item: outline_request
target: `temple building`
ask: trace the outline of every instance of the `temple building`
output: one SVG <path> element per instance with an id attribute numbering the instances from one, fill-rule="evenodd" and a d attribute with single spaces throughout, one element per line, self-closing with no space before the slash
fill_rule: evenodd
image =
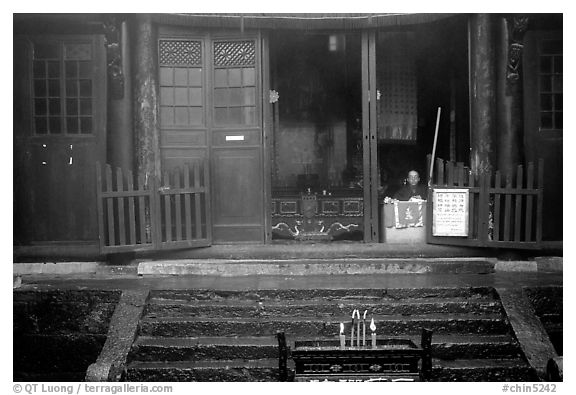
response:
<path id="1" fill-rule="evenodd" d="M 421 184 L 469 188 L 470 204 L 466 211 L 467 240 L 458 239 L 456 244 L 489 246 L 501 236 L 502 247 L 524 248 L 562 247 L 562 192 L 563 15 L 559 14 L 14 14 L 14 248 L 16 256 L 97 256 L 114 252 L 175 249 L 222 244 L 269 244 L 304 241 L 385 243 L 397 240 L 451 244 L 455 238 L 435 238 L 430 199 L 415 210 L 423 227 L 406 239 L 396 228 L 384 201 L 402 187 L 410 169 L 419 172 Z M 478 192 L 482 176 L 488 179 L 486 193 Z"/>

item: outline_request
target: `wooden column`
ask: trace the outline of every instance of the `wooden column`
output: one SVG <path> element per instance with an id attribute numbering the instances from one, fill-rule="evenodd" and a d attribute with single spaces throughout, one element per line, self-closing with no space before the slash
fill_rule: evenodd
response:
<path id="1" fill-rule="evenodd" d="M 498 169 L 505 174 L 510 173 L 522 161 L 521 154 L 523 123 L 522 81 L 521 62 L 523 48 L 522 39 L 527 26 L 527 17 L 499 17 L 497 23 L 498 27 L 497 82 L 497 119 L 498 141 Z"/>
<path id="2" fill-rule="evenodd" d="M 495 124 L 495 102 L 496 88 L 494 72 L 494 54 L 492 42 L 492 27 L 490 14 L 475 14 L 470 17 L 468 30 L 469 28 L 470 108 L 470 137 L 471 155 L 470 159 L 472 172 L 477 175 L 491 171 L 493 167 L 495 154 L 493 136 Z"/>
<path id="3" fill-rule="evenodd" d="M 121 75 L 123 84 L 113 91 L 110 96 L 109 105 L 110 138 L 108 140 L 108 163 L 115 167 L 119 167 L 125 170 L 133 171 L 134 161 L 134 151 L 133 147 L 134 137 L 133 128 L 131 68 L 131 57 L 129 49 L 131 45 L 130 34 L 127 20 L 118 24 L 119 36 L 118 40 Z"/>
<path id="4" fill-rule="evenodd" d="M 134 82 L 134 129 L 135 161 L 136 173 L 147 180 L 153 175 L 160 177 L 161 171 L 160 166 L 158 102 L 156 47 L 156 33 L 149 14 L 138 14 L 135 20 L 136 24 L 134 38 L 135 45 Z"/>

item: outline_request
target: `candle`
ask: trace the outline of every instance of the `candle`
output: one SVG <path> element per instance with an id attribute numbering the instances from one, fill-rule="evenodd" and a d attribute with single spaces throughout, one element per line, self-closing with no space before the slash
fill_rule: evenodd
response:
<path id="1" fill-rule="evenodd" d="M 343 350 L 345 349 L 345 339 L 344 328 L 344 324 L 342 323 L 340 323 L 340 336 L 339 334 L 340 342 L 340 349 Z"/>
<path id="2" fill-rule="evenodd" d="M 360 315 L 359 310 L 356 310 L 356 314 L 358 319 L 357 326 L 357 345 L 359 348 L 360 344 Z"/>
<path id="3" fill-rule="evenodd" d="M 372 333 L 371 334 L 372 348 L 375 349 L 376 347 L 376 328 L 373 317 L 372 316 L 370 327 Z"/>
<path id="4" fill-rule="evenodd" d="M 366 317 L 367 311 L 366 309 L 363 315 L 362 325 L 363 327 L 363 331 L 362 346 L 365 347 L 366 345 Z"/>
<path id="5" fill-rule="evenodd" d="M 354 339 L 354 325 L 355 309 L 352 313 L 352 317 L 351 332 L 351 337 L 350 346 L 353 347 Z"/>

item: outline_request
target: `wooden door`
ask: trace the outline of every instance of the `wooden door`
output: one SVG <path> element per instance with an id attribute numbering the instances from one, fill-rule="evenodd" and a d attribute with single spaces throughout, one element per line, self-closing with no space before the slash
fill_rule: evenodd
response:
<path id="1" fill-rule="evenodd" d="M 196 160 L 207 160 L 210 169 L 212 238 L 214 243 L 249 242 L 264 242 L 264 216 L 262 116 L 260 67 L 260 40 L 258 36 L 244 35 L 240 38 L 233 36 L 215 36 L 206 32 L 194 32 L 166 28 L 161 30 L 159 42 L 160 108 L 162 165 L 165 170 L 183 167 Z"/>
<path id="2" fill-rule="evenodd" d="M 98 236 L 95 193 L 94 167 L 97 160 L 103 160 L 105 155 L 105 63 L 103 40 L 98 36 L 55 36 L 47 37 L 16 38 L 14 48 L 14 105 L 15 111 L 14 134 L 14 176 L 15 244 L 21 245 L 54 242 L 65 242 L 96 241 Z"/>

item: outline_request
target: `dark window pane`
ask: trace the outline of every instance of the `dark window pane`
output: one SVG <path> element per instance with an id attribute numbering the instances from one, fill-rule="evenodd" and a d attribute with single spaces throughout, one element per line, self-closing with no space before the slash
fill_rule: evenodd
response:
<path id="1" fill-rule="evenodd" d="M 246 107 L 242 110 L 244 110 L 244 125 L 256 125 L 255 108 L 253 107 Z"/>
<path id="2" fill-rule="evenodd" d="M 189 85 L 192 86 L 202 86 L 202 69 L 200 68 L 192 68 L 190 69 L 189 70 Z"/>
<path id="3" fill-rule="evenodd" d="M 215 89 L 214 94 L 214 102 L 215 106 L 228 106 L 230 101 L 229 96 L 229 90 L 227 89 Z"/>
<path id="4" fill-rule="evenodd" d="M 214 115 L 215 123 L 219 125 L 223 125 L 228 123 L 228 109 L 226 108 L 215 108 L 214 113 Z"/>
<path id="5" fill-rule="evenodd" d="M 556 92 L 563 92 L 563 76 L 561 75 L 557 75 L 553 77 L 553 91 Z"/>
<path id="6" fill-rule="evenodd" d="M 59 56 L 59 48 L 58 44 L 52 43 L 43 43 L 39 44 L 35 44 L 34 49 L 34 59 L 57 59 Z"/>
<path id="7" fill-rule="evenodd" d="M 216 69 L 214 72 L 215 83 L 215 87 L 226 87 L 228 86 L 227 75 L 227 70 L 225 69 Z"/>
<path id="8" fill-rule="evenodd" d="M 87 97 L 91 98 L 92 96 L 92 81 L 90 80 L 81 80 L 79 81 L 80 85 L 80 96 L 83 97 Z"/>
<path id="9" fill-rule="evenodd" d="M 540 79 L 540 91 L 543 92 L 551 92 L 552 86 L 551 81 L 552 77 L 548 76 L 541 76 Z"/>
<path id="10" fill-rule="evenodd" d="M 190 116 L 190 124 L 193 125 L 202 125 L 203 123 L 203 109 L 200 107 L 191 107 L 189 108 Z"/>
<path id="11" fill-rule="evenodd" d="M 92 115 L 92 104 L 90 99 L 80 99 L 80 114 L 83 115 Z"/>
<path id="12" fill-rule="evenodd" d="M 82 117 L 81 119 L 80 117 L 81 133 L 84 134 L 88 134 L 92 133 L 92 118 L 90 117 Z"/>
<path id="13" fill-rule="evenodd" d="M 555 118 L 555 128 L 558 129 L 562 129 L 563 127 L 563 114 L 562 112 L 558 112 L 554 114 Z"/>
<path id="14" fill-rule="evenodd" d="M 554 59 L 554 73 L 561 74 L 563 73 L 563 57 L 561 56 L 555 56 Z"/>
<path id="15" fill-rule="evenodd" d="M 59 78 L 60 76 L 60 63 L 56 61 L 50 61 L 48 62 L 47 63 L 48 73 L 48 77 L 51 78 Z"/>
<path id="16" fill-rule="evenodd" d="M 44 61 L 34 61 L 33 66 L 33 73 L 35 78 L 45 78 L 46 76 L 45 63 Z"/>
<path id="17" fill-rule="evenodd" d="M 67 120 L 67 133 L 71 134 L 75 134 L 79 133 L 78 120 L 76 117 L 68 117 Z"/>
<path id="18" fill-rule="evenodd" d="M 170 87 L 161 87 L 160 90 L 160 104 L 165 105 L 174 105 L 174 88 Z"/>
<path id="19" fill-rule="evenodd" d="M 190 87 L 189 92 L 190 97 L 189 102 L 191 106 L 202 106 L 202 88 L 191 88 Z"/>
<path id="20" fill-rule="evenodd" d="M 66 78 L 77 78 L 78 74 L 78 66 L 76 61 L 66 61 L 65 64 L 65 74 Z"/>
<path id="21" fill-rule="evenodd" d="M 559 111 L 561 111 L 563 108 L 563 95 L 561 94 L 555 94 L 554 97 L 554 110 Z"/>
<path id="22" fill-rule="evenodd" d="M 540 122 L 541 128 L 546 129 L 550 129 L 553 127 L 552 120 L 552 112 L 541 112 L 541 118 Z"/>
<path id="23" fill-rule="evenodd" d="M 562 40 L 544 40 L 542 43 L 542 53 L 549 54 L 562 54 Z"/>
<path id="24" fill-rule="evenodd" d="M 50 134 L 61 134 L 62 132 L 61 121 L 60 117 L 49 117 L 49 128 Z"/>
<path id="25" fill-rule="evenodd" d="M 547 56 L 542 56 L 540 59 L 540 72 L 543 73 L 551 73 L 552 71 L 552 62 L 551 57 Z"/>
<path id="26" fill-rule="evenodd" d="M 66 102 L 66 114 L 69 115 L 78 115 L 79 113 L 78 105 L 78 101 L 75 99 L 67 99 Z"/>
<path id="27" fill-rule="evenodd" d="M 58 80 L 48 80 L 48 96 L 53 97 L 60 97 L 60 81 Z"/>
<path id="28" fill-rule="evenodd" d="M 73 79 L 68 79 L 70 80 L 66 80 L 66 96 L 69 97 L 77 97 L 78 95 L 78 81 Z"/>
<path id="29" fill-rule="evenodd" d="M 171 107 L 166 107 L 162 106 L 160 110 L 160 120 L 162 125 L 173 125 L 174 123 L 174 109 Z"/>
<path id="30" fill-rule="evenodd" d="M 243 89 L 241 88 L 231 88 L 230 91 L 230 105 L 233 106 L 239 106 L 243 104 Z"/>
<path id="31" fill-rule="evenodd" d="M 552 99 L 552 94 L 541 94 L 540 97 L 540 106 L 541 110 L 548 111 L 553 110 Z"/>
<path id="32" fill-rule="evenodd" d="M 243 85 L 246 86 L 254 86 L 255 84 L 255 72 L 254 68 L 244 68 L 243 71 Z"/>
<path id="33" fill-rule="evenodd" d="M 35 102 L 35 107 L 34 112 L 35 110 L 35 115 L 47 115 L 47 106 L 46 99 L 35 99 L 34 104 Z"/>
<path id="34" fill-rule="evenodd" d="M 251 87 L 247 87 L 249 88 L 243 88 L 243 104 L 246 105 L 255 105 L 256 103 L 256 92 L 255 88 Z"/>
<path id="35" fill-rule="evenodd" d="M 91 62 L 85 61 L 81 62 L 77 62 L 79 63 L 79 78 L 91 78 L 92 76 L 92 67 Z"/>
<path id="36" fill-rule="evenodd" d="M 46 81 L 44 80 L 35 80 L 34 83 L 34 95 L 37 97 L 46 97 L 47 95 L 46 85 Z"/>
<path id="37" fill-rule="evenodd" d="M 177 86 L 187 86 L 188 84 L 188 70 L 185 68 L 175 68 L 174 71 L 174 85 Z"/>
<path id="38" fill-rule="evenodd" d="M 188 118 L 188 108 L 186 107 L 175 107 L 175 123 L 178 125 L 186 125 L 189 123 Z"/>
<path id="39" fill-rule="evenodd" d="M 242 114 L 243 108 L 239 107 L 233 107 L 229 109 L 229 112 L 228 123 L 231 124 L 235 125 L 242 124 Z"/>
<path id="40" fill-rule="evenodd" d="M 60 99 L 50 99 L 49 102 L 49 115 L 59 115 L 61 114 L 61 110 Z"/>
<path id="41" fill-rule="evenodd" d="M 160 67 L 159 84 L 162 86 L 172 86 L 174 81 L 173 74 L 173 68 L 167 67 Z"/>
<path id="42" fill-rule="evenodd" d="M 236 68 L 228 70 L 229 86 L 232 87 L 238 87 L 242 86 L 242 69 Z"/>
<path id="43" fill-rule="evenodd" d="M 178 105 L 184 106 L 188 105 L 188 88 L 175 88 L 175 104 Z"/>
<path id="44" fill-rule="evenodd" d="M 46 118 L 42 117 L 36 117 L 35 120 L 35 130 L 36 134 L 46 134 L 47 132 L 47 122 Z"/>

